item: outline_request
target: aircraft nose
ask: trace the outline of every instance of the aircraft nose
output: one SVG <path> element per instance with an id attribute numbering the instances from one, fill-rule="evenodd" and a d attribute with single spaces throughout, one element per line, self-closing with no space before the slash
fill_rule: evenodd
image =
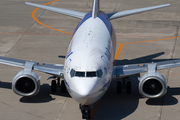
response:
<path id="1" fill-rule="evenodd" d="M 96 81 L 94 80 L 90 80 L 92 81 L 83 80 L 85 81 L 80 81 L 77 85 L 76 90 L 77 88 L 77 93 L 82 97 L 86 97 L 92 93 L 93 93 L 94 87 L 95 89 Z"/>
<path id="2" fill-rule="evenodd" d="M 80 90 L 79 88 L 78 94 L 82 97 L 88 97 L 86 96 L 90 95 L 90 93 L 91 93 L 93 89 L 92 86 L 84 86 L 83 88 L 82 86 Z"/>

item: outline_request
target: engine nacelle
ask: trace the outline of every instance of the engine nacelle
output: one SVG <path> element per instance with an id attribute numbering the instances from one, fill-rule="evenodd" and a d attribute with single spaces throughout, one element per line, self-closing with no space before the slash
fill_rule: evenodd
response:
<path id="1" fill-rule="evenodd" d="M 33 71 L 27 71 L 23 70 L 19 72 L 14 78 L 12 84 L 12 88 L 15 93 L 22 96 L 31 96 L 35 95 L 39 92 L 40 88 L 40 81 L 37 74 Z"/>
<path id="2" fill-rule="evenodd" d="M 140 81 L 139 86 L 139 91 L 142 96 L 149 98 L 157 98 L 162 96 L 166 94 L 167 90 L 167 87 L 165 78 L 160 73 L 156 72 L 152 73 L 147 73 L 140 78 L 139 81 Z"/>

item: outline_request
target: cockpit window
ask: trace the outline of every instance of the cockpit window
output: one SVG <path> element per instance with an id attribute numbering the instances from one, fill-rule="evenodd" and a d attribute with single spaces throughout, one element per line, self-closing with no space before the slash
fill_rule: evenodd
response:
<path id="1" fill-rule="evenodd" d="M 103 74 L 102 70 L 100 69 L 97 71 L 87 72 L 86 75 L 86 77 L 97 77 L 101 78 Z"/>
<path id="2" fill-rule="evenodd" d="M 85 72 L 82 72 L 76 71 L 75 76 L 80 77 L 85 77 Z"/>
<path id="3" fill-rule="evenodd" d="M 73 69 L 71 69 L 70 74 L 71 77 L 75 77 L 73 76 L 80 77 L 97 77 L 101 78 L 103 74 L 102 70 L 100 68 L 98 71 L 84 72 L 80 71 L 76 71 Z"/>
<path id="4" fill-rule="evenodd" d="M 75 70 L 73 69 L 71 69 L 70 73 L 71 77 L 74 77 L 75 75 Z"/>
<path id="5" fill-rule="evenodd" d="M 97 72 L 97 77 L 101 78 L 103 74 L 103 73 L 101 69 L 100 68 Z"/>
<path id="6" fill-rule="evenodd" d="M 96 76 L 96 71 L 92 72 L 87 72 L 87 73 L 86 77 L 96 77 L 97 75 Z"/>

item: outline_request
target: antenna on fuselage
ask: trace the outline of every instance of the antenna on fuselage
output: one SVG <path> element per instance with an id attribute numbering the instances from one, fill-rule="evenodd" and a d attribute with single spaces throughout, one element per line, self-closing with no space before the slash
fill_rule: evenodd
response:
<path id="1" fill-rule="evenodd" d="M 99 10 L 100 12 L 99 7 L 99 1 L 101 0 L 93 0 L 92 11 L 92 17 L 95 19 L 99 14 Z"/>

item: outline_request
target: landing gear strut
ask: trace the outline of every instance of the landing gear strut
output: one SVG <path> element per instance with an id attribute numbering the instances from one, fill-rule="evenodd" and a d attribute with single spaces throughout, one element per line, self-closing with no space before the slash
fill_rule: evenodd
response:
<path id="1" fill-rule="evenodd" d="M 117 81 L 117 93 L 121 93 L 122 91 L 122 89 L 126 89 L 126 93 L 129 94 L 131 93 L 131 83 L 132 82 L 126 80 L 130 80 L 129 79 L 129 77 L 126 77 L 122 79 L 123 84 L 122 82 L 121 84 L 121 81 Z M 128 82 L 126 84 L 126 81 Z"/>
<path id="2" fill-rule="evenodd" d="M 66 88 L 64 80 L 61 80 L 61 83 L 60 80 L 59 76 L 56 80 L 52 80 L 51 83 L 51 90 L 52 92 L 56 92 L 56 91 L 59 86 L 61 88 L 61 92 L 66 92 Z"/>
<path id="3" fill-rule="evenodd" d="M 93 108 L 93 105 L 80 105 L 82 104 L 79 105 L 82 113 L 82 119 L 91 119 L 91 112 Z"/>

